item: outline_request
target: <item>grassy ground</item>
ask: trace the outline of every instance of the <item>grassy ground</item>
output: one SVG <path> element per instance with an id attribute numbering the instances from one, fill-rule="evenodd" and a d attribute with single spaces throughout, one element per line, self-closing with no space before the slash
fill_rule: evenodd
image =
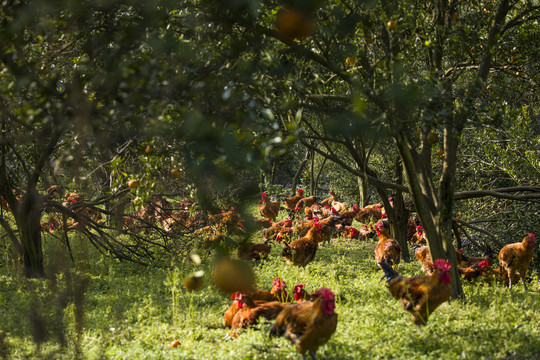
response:
<path id="1" fill-rule="evenodd" d="M 195 269 L 192 265 L 157 268 L 121 263 L 92 254 L 92 250 L 82 241 L 75 256 L 83 260 L 66 268 L 60 261 L 50 263 L 62 270 L 56 281 L 26 280 L 8 267 L 0 268 L 0 358 L 92 359 L 296 359 L 300 357 L 285 339 L 268 338 L 269 323 L 261 323 L 258 329 L 241 330 L 238 338 L 232 340 L 227 337 L 228 330 L 223 327 L 223 313 L 232 301 L 227 296 L 218 292 L 206 276 L 204 288 L 200 292 L 186 293 L 182 286 L 183 277 Z M 455 300 L 438 308 L 424 327 L 415 327 L 410 317 L 390 295 L 373 259 L 374 242 L 362 242 L 339 239 L 320 249 L 315 260 L 304 269 L 286 265 L 279 255 L 281 249 L 274 247 L 271 259 L 255 266 L 259 287 L 269 289 L 272 279 L 278 276 L 285 280 L 290 290 L 297 283 L 303 282 L 309 292 L 323 286 L 344 295 L 348 301 L 337 305 L 339 320 L 337 331 L 328 343 L 319 350 L 318 357 L 328 359 L 459 359 L 531 359 L 540 357 L 540 295 L 537 276 L 530 286 L 536 292 L 526 293 L 521 284 L 512 290 L 495 286 L 464 284 L 467 300 Z M 399 271 L 408 276 L 420 274 L 420 265 L 415 262 L 399 265 Z M 168 346 L 175 339 L 181 340 L 181 345 L 175 348 Z M 55 251 L 54 246 L 48 248 L 50 256 Z"/>

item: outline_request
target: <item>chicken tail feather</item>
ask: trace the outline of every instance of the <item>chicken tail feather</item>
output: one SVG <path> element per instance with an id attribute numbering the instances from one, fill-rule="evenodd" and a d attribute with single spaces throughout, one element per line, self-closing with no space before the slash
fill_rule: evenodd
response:
<path id="1" fill-rule="evenodd" d="M 381 268 L 384 272 L 387 282 L 390 282 L 392 279 L 400 276 L 398 272 L 393 269 L 386 261 L 382 261 L 378 263 Z"/>

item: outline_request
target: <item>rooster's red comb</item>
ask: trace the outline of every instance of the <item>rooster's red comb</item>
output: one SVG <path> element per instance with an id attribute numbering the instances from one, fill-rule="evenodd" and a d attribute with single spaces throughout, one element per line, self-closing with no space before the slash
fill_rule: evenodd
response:
<path id="1" fill-rule="evenodd" d="M 435 269 L 439 269 L 444 272 L 446 272 L 450 270 L 451 268 L 451 264 L 447 261 L 443 259 L 437 259 L 433 264 L 433 266 Z"/>
<path id="2" fill-rule="evenodd" d="M 281 279 L 279 278 L 275 278 L 272 283 L 273 286 L 277 286 L 278 288 L 282 288 L 286 287 L 286 286 L 285 282 Z"/>

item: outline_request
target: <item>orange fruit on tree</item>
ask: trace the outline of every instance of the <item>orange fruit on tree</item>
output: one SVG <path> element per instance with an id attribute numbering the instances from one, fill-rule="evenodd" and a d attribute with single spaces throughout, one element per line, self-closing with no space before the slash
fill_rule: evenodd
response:
<path id="1" fill-rule="evenodd" d="M 289 40 L 302 39 L 310 35 L 314 30 L 314 22 L 310 15 L 302 9 L 290 8 L 284 10 L 279 13 L 276 23 L 276 30 L 280 35 Z"/>
<path id="2" fill-rule="evenodd" d="M 389 21 L 388 21 L 386 25 L 389 30 L 395 30 L 397 28 L 397 24 L 396 21 L 391 20 Z"/>
<path id="3" fill-rule="evenodd" d="M 178 169 L 173 169 L 172 168 L 171 173 L 174 177 L 178 177 L 182 174 L 181 173 Z"/>
<path id="4" fill-rule="evenodd" d="M 356 59 L 353 57 L 347 57 L 346 60 L 345 59 L 347 65 L 352 66 L 356 63 Z"/>
<path id="5" fill-rule="evenodd" d="M 133 179 L 129 181 L 128 182 L 128 186 L 133 189 L 137 188 L 139 185 L 139 184 L 138 180 L 134 179 Z"/>

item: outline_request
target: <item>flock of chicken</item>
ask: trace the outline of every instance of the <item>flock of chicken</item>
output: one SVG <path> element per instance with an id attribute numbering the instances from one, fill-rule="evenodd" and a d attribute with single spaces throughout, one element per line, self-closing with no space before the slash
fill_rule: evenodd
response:
<path id="1" fill-rule="evenodd" d="M 432 260 L 424 233 L 417 217 L 409 219 L 408 240 L 426 275 L 404 278 L 393 268 L 400 262 L 401 248 L 397 241 L 391 237 L 384 209 L 379 203 L 360 209 L 355 206 L 349 211 L 347 204 L 339 201 L 335 193 L 331 192 L 329 198 L 317 202 L 315 197 L 304 197 L 300 188 L 295 196 L 278 201 L 271 201 L 265 191 L 258 205 L 258 211 L 262 218 L 258 220 L 263 226 L 264 243 L 244 245 L 238 252 L 239 257 L 245 259 L 259 259 L 267 257 L 270 253 L 269 241 L 276 241 L 283 246 L 281 255 L 290 265 L 305 266 L 315 258 L 320 243 L 329 242 L 332 237 L 367 238 L 377 235 L 378 241 L 374 253 L 377 265 L 383 270 L 391 295 L 401 302 L 403 309 L 411 313 L 414 323 L 418 325 L 426 324 L 431 313 L 451 296 L 450 263 L 442 259 Z M 329 339 L 336 329 L 335 296 L 330 289 L 323 288 L 309 294 L 304 288 L 304 284 L 298 284 L 293 288 L 293 298 L 287 292 L 285 283 L 279 278 L 274 280 L 271 291 L 255 290 L 232 293 L 233 302 L 224 314 L 225 325 L 230 328 L 245 328 L 256 324 L 261 317 L 274 321 L 270 334 L 287 337 L 304 357 L 307 352 L 314 358 L 316 350 Z M 472 281 L 499 282 L 510 287 L 521 279 L 526 290 L 525 276 L 533 254 L 536 237 L 531 232 L 521 242 L 504 246 L 499 253 L 499 268 L 492 268 L 493 255 L 488 253 L 480 257 L 467 257 L 457 250 L 458 270 L 465 280 Z M 286 220 L 276 221 L 280 210 L 286 210 L 289 216 Z M 353 226 L 353 220 L 363 225 L 358 229 Z M 302 221 L 300 214 L 304 214 L 306 219 Z"/>

